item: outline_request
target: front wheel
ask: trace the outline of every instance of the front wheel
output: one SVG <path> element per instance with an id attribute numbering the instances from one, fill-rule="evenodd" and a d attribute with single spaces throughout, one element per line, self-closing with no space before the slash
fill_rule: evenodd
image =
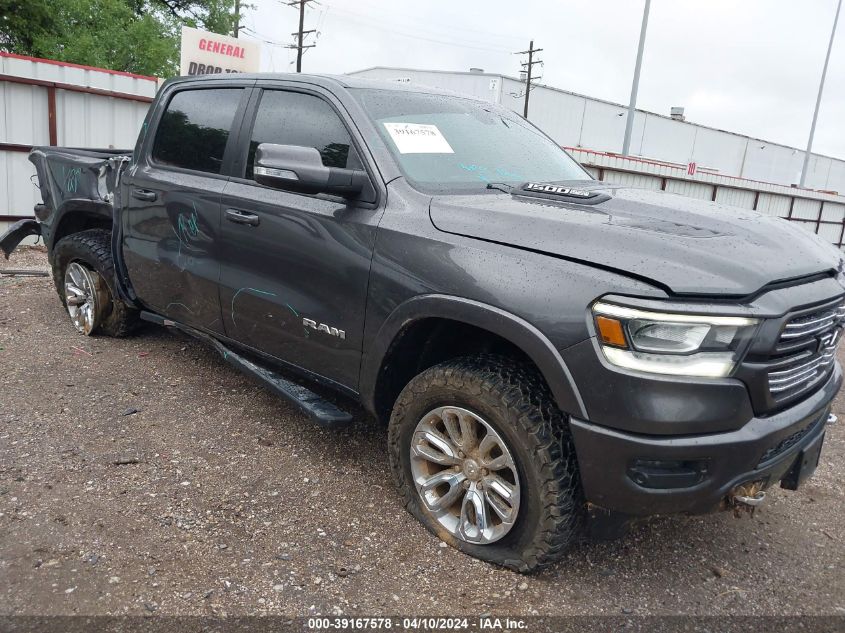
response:
<path id="1" fill-rule="evenodd" d="M 559 411 L 544 381 L 535 370 L 500 357 L 465 358 L 445 362 L 421 373 L 406 386 L 396 402 L 388 429 L 392 474 L 406 507 L 427 529 L 447 543 L 475 557 L 523 572 L 546 566 L 558 560 L 579 535 L 583 522 L 585 507 L 575 453 L 566 417 Z"/>

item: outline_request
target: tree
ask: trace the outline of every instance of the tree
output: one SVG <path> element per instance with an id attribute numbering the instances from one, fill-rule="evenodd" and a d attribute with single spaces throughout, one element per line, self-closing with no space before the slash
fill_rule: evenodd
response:
<path id="1" fill-rule="evenodd" d="M 178 74 L 180 28 L 182 24 L 224 34 L 231 33 L 235 23 L 233 0 L 0 0 L 0 49 L 9 52 L 142 74 L 166 77 Z"/>

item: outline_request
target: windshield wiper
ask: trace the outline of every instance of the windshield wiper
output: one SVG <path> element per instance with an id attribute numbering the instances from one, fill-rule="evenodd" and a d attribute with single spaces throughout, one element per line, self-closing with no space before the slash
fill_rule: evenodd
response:
<path id="1" fill-rule="evenodd" d="M 486 185 L 486 189 L 490 190 L 491 189 L 495 189 L 501 191 L 505 193 L 510 193 L 514 188 L 513 186 L 506 183 L 494 182 L 488 182 Z"/>

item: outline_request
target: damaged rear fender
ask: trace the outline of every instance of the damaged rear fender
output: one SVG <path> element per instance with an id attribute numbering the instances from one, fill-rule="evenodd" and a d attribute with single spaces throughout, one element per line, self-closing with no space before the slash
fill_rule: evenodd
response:
<path id="1" fill-rule="evenodd" d="M 41 236 L 41 226 L 36 220 L 30 219 L 23 219 L 13 224 L 0 238 L 0 247 L 6 259 L 9 259 L 10 255 L 25 238 L 33 235 L 37 236 Z"/>

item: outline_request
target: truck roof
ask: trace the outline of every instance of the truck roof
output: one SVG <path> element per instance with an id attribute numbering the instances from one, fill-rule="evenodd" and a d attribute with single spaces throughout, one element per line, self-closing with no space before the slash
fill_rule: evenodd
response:
<path id="1" fill-rule="evenodd" d="M 352 89 L 368 88 L 401 92 L 414 92 L 474 99 L 473 97 L 442 89 L 414 83 L 372 79 L 343 75 L 291 73 L 227 73 L 177 77 L 167 80 L 166 84 L 209 81 L 254 79 L 259 80 L 283 80 L 314 84 L 328 88 L 337 87 Z"/>

